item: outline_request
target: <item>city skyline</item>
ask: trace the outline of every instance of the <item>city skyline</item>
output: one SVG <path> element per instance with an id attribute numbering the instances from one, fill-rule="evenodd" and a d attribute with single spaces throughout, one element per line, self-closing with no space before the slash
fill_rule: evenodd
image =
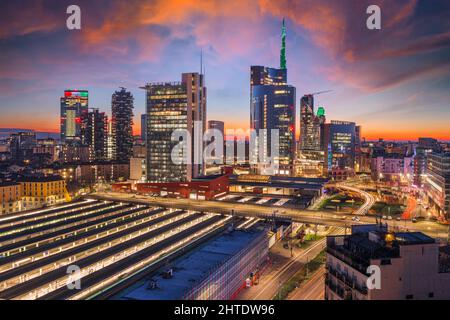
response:
<path id="1" fill-rule="evenodd" d="M 369 30 L 365 27 L 367 0 L 356 3 L 348 1 L 338 5 L 328 1 L 299 1 L 295 3 L 259 1 L 216 3 L 141 1 L 122 3 L 117 1 L 79 2 L 82 12 L 82 31 L 68 31 L 65 26 L 67 3 L 51 1 L 33 2 L 25 13 L 17 3 L 2 4 L 1 25 L 10 25 L 0 33 L 0 104 L 3 114 L 0 127 L 15 127 L 55 132 L 59 130 L 59 98 L 66 89 L 89 90 L 90 106 L 111 113 L 110 96 L 120 86 L 126 87 L 135 97 L 134 135 L 140 132 L 140 115 L 145 112 L 145 91 L 138 88 L 148 82 L 168 81 L 183 72 L 199 72 L 202 50 L 208 90 L 208 120 L 224 120 L 226 128 L 249 128 L 250 65 L 279 66 L 280 23 L 286 17 L 287 36 L 286 41 L 287 66 L 289 70 L 288 82 L 297 88 L 297 115 L 300 96 L 307 93 L 330 89 L 334 91 L 318 97 L 316 107 L 324 106 L 328 120 L 344 120 L 357 122 L 363 129 L 362 136 L 371 139 L 416 140 L 420 135 L 450 141 L 450 133 L 447 126 L 450 77 L 450 65 L 448 61 L 450 50 L 449 16 L 450 6 L 442 0 L 431 5 L 422 0 L 390 2 L 388 7 L 385 1 L 374 1 L 382 8 L 382 30 Z"/>

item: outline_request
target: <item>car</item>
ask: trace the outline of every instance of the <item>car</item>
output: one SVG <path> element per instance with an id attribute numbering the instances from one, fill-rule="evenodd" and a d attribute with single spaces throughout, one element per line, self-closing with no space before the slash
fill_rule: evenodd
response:
<path id="1" fill-rule="evenodd" d="M 413 218 L 412 221 L 414 223 L 418 222 L 417 221 L 417 219 Z"/>
<path id="2" fill-rule="evenodd" d="M 401 221 L 401 218 L 399 217 L 396 218 L 397 221 Z"/>
<path id="3" fill-rule="evenodd" d="M 387 218 L 388 220 L 392 220 L 392 216 L 388 216 Z"/>
<path id="4" fill-rule="evenodd" d="M 383 214 L 382 219 L 386 220 L 388 218 L 384 215 Z"/>

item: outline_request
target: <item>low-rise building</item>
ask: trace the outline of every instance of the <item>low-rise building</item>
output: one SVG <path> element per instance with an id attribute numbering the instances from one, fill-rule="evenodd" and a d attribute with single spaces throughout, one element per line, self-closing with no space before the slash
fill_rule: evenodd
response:
<path id="1" fill-rule="evenodd" d="M 130 180 L 133 180 L 142 182 L 146 181 L 147 174 L 146 165 L 146 158 L 144 157 L 134 157 L 130 158 Z"/>
<path id="2" fill-rule="evenodd" d="M 393 300 L 416 299 L 450 299 L 450 274 L 448 266 L 448 258 L 443 255 L 439 245 L 434 239 L 420 232 L 389 232 L 386 226 L 373 225 L 352 226 L 352 235 L 334 236 L 327 237 L 327 248 L 325 290 L 325 300 Z"/>
<path id="3" fill-rule="evenodd" d="M 129 163 L 105 162 L 97 162 L 93 163 L 86 163 L 77 165 L 75 174 L 76 178 L 75 177 L 76 182 L 80 185 L 92 185 L 99 182 L 111 182 L 128 180 L 130 172 L 130 167 Z"/>
<path id="4" fill-rule="evenodd" d="M 22 195 L 21 186 L 19 183 L 9 182 L 0 183 L 0 215 L 12 213 L 17 212 L 22 210 Z"/>
<path id="5" fill-rule="evenodd" d="M 77 163 L 90 162 L 94 160 L 94 155 L 93 148 L 88 145 L 64 145 L 61 147 L 60 158 L 61 163 Z"/>
<path id="6" fill-rule="evenodd" d="M 176 197 L 203 200 L 212 200 L 229 192 L 229 178 L 227 174 L 223 175 L 203 176 L 193 179 L 188 182 L 146 183 L 136 183 L 136 189 L 138 193 L 144 193 L 157 194 L 161 196 Z M 113 190 L 119 191 L 124 190 L 123 185 L 117 184 L 119 185 L 113 186 Z"/>
<path id="7" fill-rule="evenodd" d="M 386 154 L 383 156 L 372 157 L 371 169 L 372 179 L 382 181 L 401 182 L 405 182 L 411 178 L 412 180 L 413 170 L 413 159 L 410 157 L 405 157 L 401 155 L 395 154 Z"/>
<path id="8" fill-rule="evenodd" d="M 66 188 L 65 180 L 59 176 L 44 176 L 42 177 L 27 177 L 21 178 L 17 181 L 21 186 L 23 198 L 23 208 L 26 210 L 34 208 L 38 208 L 43 206 L 56 204 L 69 201 L 71 200 Z"/>

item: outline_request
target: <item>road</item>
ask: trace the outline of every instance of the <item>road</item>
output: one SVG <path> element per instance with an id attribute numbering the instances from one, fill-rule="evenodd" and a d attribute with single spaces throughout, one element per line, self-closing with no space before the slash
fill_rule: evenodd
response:
<path id="1" fill-rule="evenodd" d="M 303 285 L 298 288 L 292 293 L 288 296 L 288 300 L 324 300 L 324 288 L 325 284 L 324 280 L 325 272 L 325 267 L 321 267 L 320 269 L 316 271 L 312 277 Z"/>
<path id="2" fill-rule="evenodd" d="M 246 289 L 238 296 L 238 300 L 271 300 L 279 291 L 281 285 L 289 280 L 305 263 L 313 258 L 325 248 L 325 239 L 321 239 L 283 264 L 279 265 L 275 265 L 261 276 L 258 285 Z"/>
<path id="3" fill-rule="evenodd" d="M 271 249 L 271 256 L 274 262 L 272 266 L 268 268 L 268 270 L 263 273 L 259 280 L 259 284 L 246 289 L 240 293 L 237 299 L 240 300 L 271 300 L 279 292 L 281 285 L 285 283 L 293 277 L 300 269 L 303 265 L 318 255 L 326 246 L 326 239 L 324 238 L 313 243 L 311 246 L 301 250 L 291 258 L 291 257 L 282 256 L 282 253 L 286 253 L 287 251 L 281 247 L 281 252 L 273 249 Z M 343 228 L 338 228 L 336 229 L 330 230 L 330 234 L 336 235 L 345 233 Z"/>
<path id="4" fill-rule="evenodd" d="M 97 193 L 86 197 L 116 201 L 125 201 L 143 204 L 150 204 L 156 206 L 170 207 L 175 208 L 227 214 L 234 212 L 235 215 L 265 218 L 272 217 L 275 209 L 281 212 L 275 217 L 290 219 L 297 222 L 349 228 L 352 224 L 371 224 L 375 223 L 375 217 L 366 215 L 358 216 L 360 221 L 351 221 L 352 215 L 339 213 L 331 213 L 328 211 L 320 211 L 304 210 L 285 208 L 277 208 L 253 204 L 235 203 L 214 201 L 168 198 L 140 196 L 136 196 L 132 194 L 109 192 L 107 193 Z M 448 226 L 426 221 L 415 223 L 406 220 L 402 221 L 389 220 L 383 222 L 400 230 L 417 231 L 423 232 L 433 237 L 447 238 Z"/>
<path id="5" fill-rule="evenodd" d="M 374 197 L 369 193 L 359 188 L 354 187 L 346 183 L 338 183 L 337 182 L 336 187 L 342 189 L 356 193 L 358 193 L 365 201 L 363 205 L 352 214 L 359 215 L 363 215 L 367 214 L 370 208 L 374 205 L 375 201 L 375 197 Z"/>

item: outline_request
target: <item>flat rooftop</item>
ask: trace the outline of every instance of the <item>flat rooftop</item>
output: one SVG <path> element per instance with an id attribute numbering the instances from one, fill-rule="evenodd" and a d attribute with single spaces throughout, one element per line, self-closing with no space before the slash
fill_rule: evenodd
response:
<path id="1" fill-rule="evenodd" d="M 183 256 L 177 259 L 169 266 L 159 269 L 152 277 L 148 277 L 127 289 L 115 297 L 115 299 L 130 300 L 174 300 L 181 299 L 184 294 L 194 286 L 200 283 L 209 273 L 214 268 L 230 259 L 234 255 L 251 243 L 256 237 L 266 230 L 262 224 L 258 224 L 247 230 L 235 230 L 230 233 L 224 233 L 216 237 Z M 163 274 L 169 268 L 173 268 L 173 277 L 169 279 L 163 278 Z M 157 289 L 150 289 L 150 283 L 152 279 L 156 281 Z"/>

